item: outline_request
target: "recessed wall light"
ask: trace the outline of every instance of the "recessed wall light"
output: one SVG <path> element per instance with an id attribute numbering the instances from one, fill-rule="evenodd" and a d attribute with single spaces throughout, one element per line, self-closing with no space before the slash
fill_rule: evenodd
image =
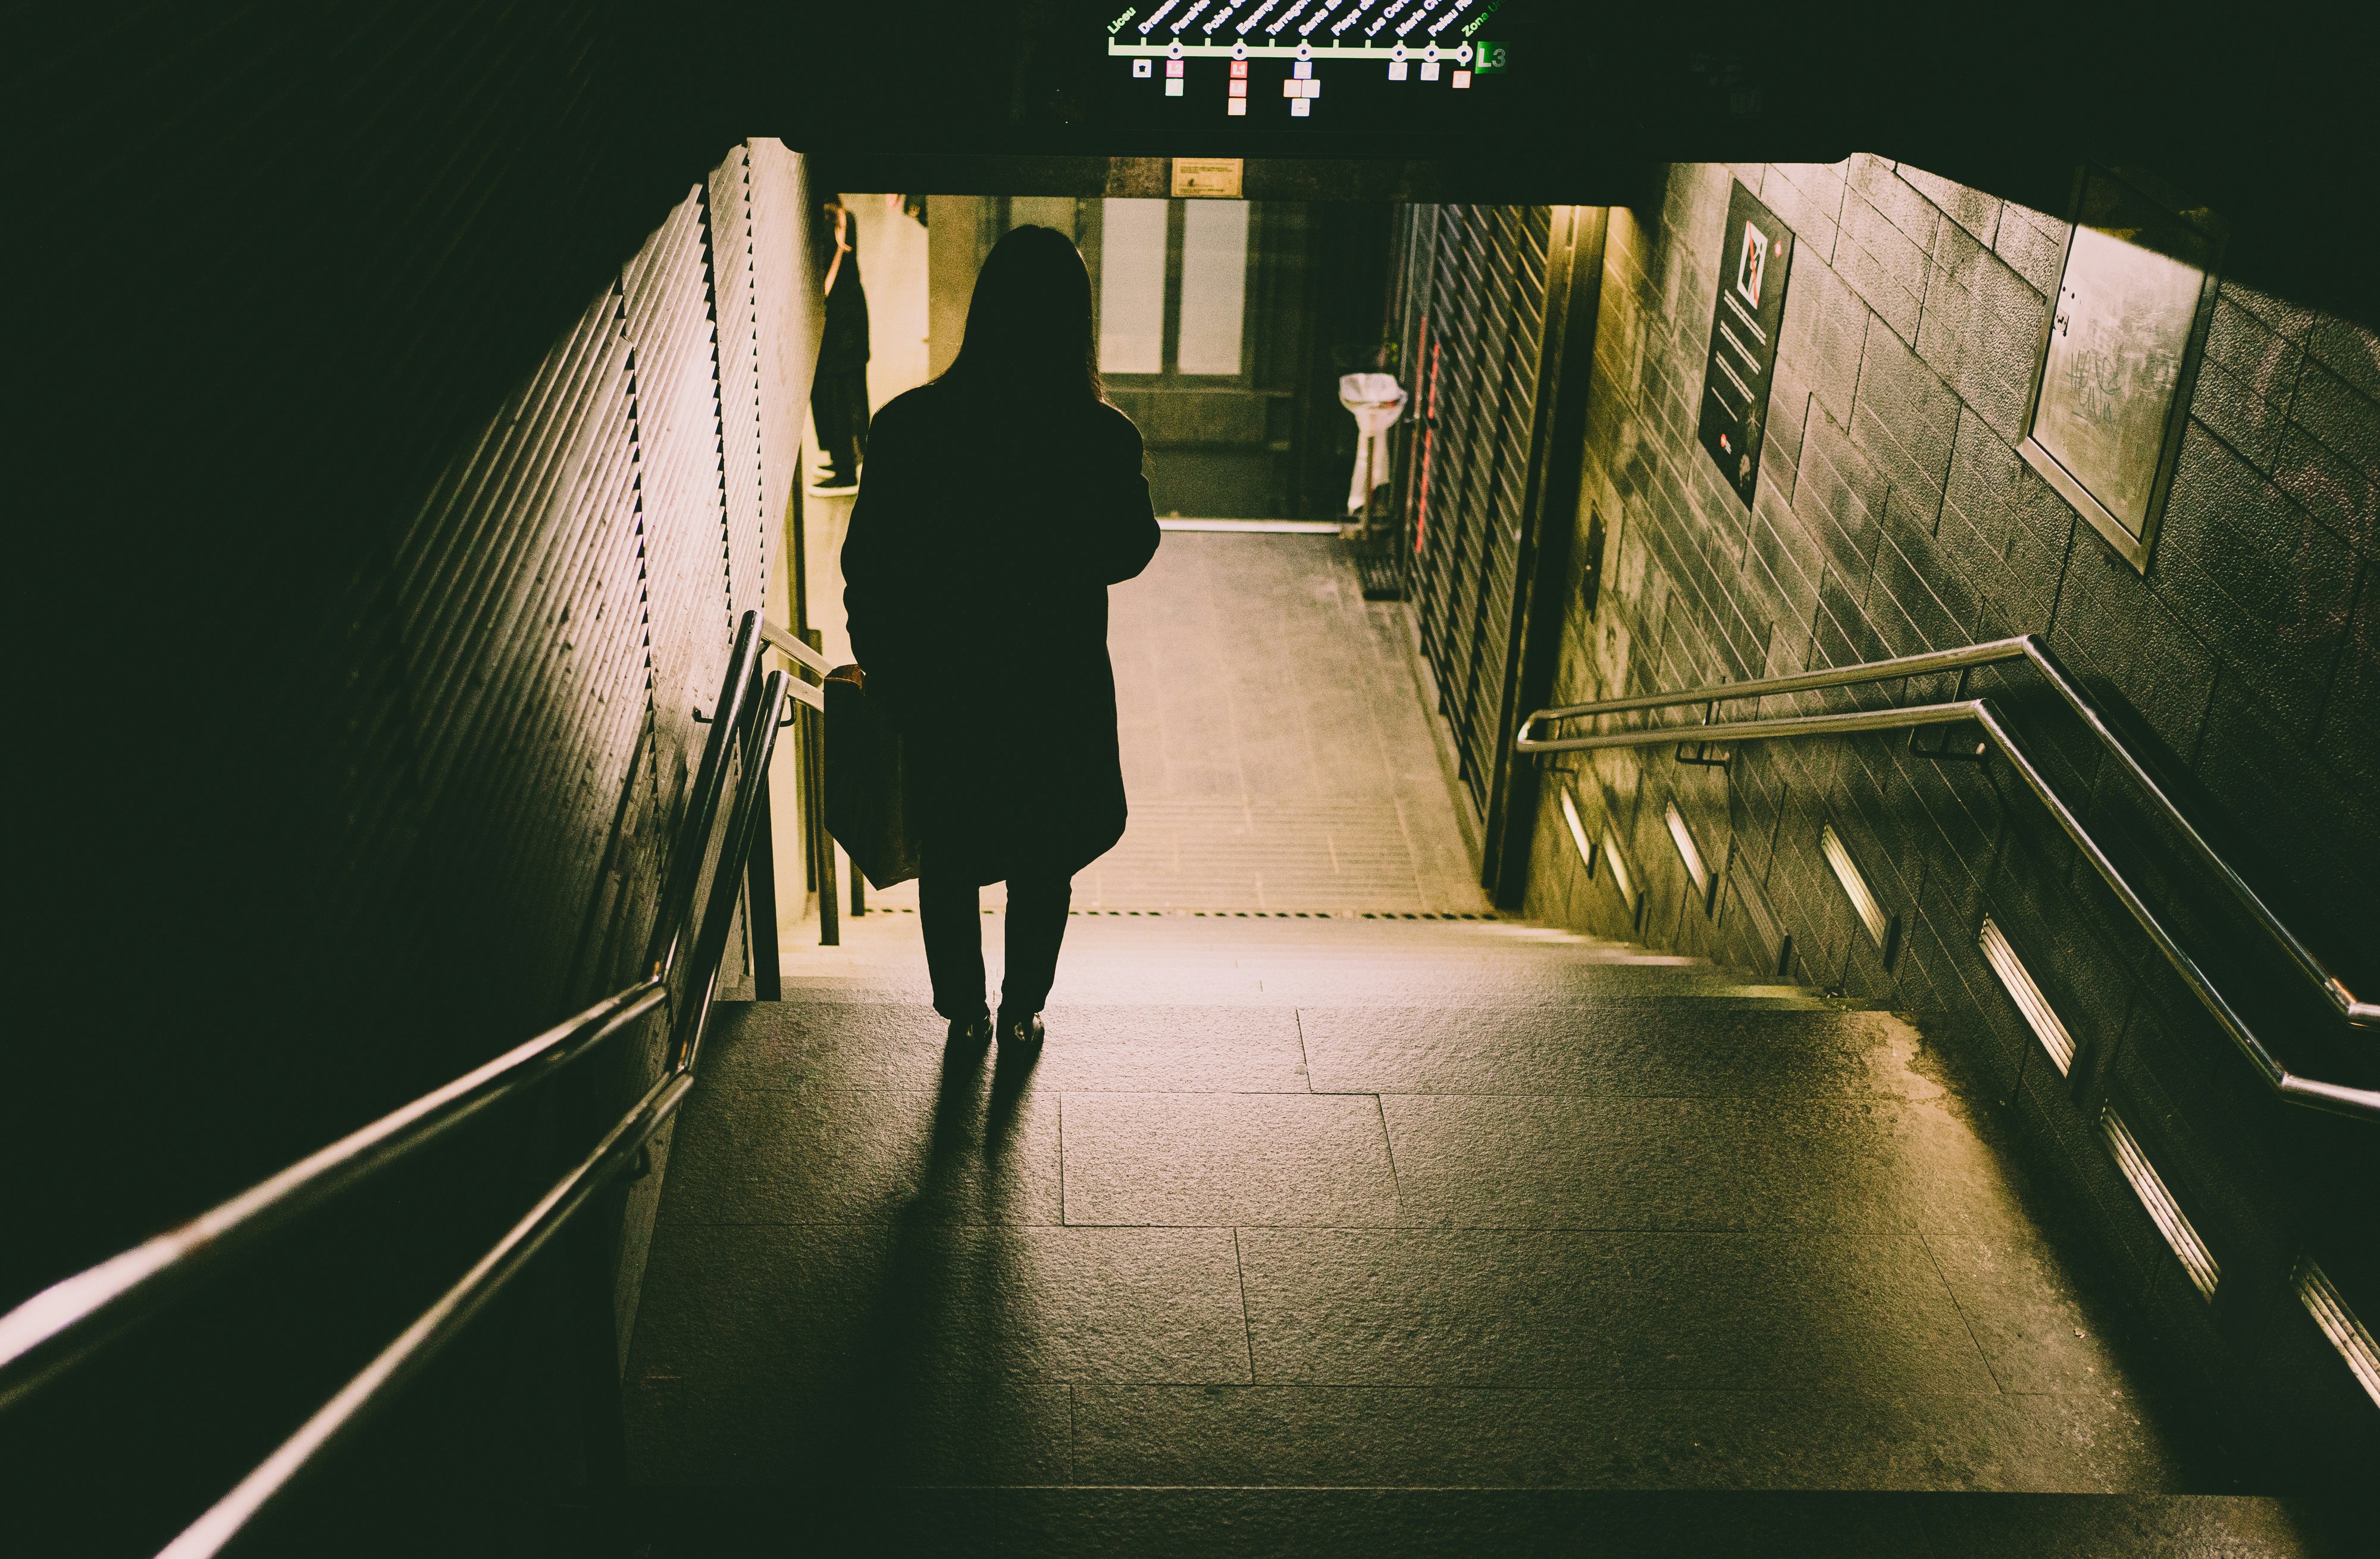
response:
<path id="1" fill-rule="evenodd" d="M 2103 1107 L 2099 1127 L 2116 1162 L 2204 1299 L 2213 1301 L 2220 1277 L 2220 1267 L 2114 1106 Z"/>
<path id="2" fill-rule="evenodd" d="M 1680 858 L 1706 910 L 1709 908 L 1713 876 L 1704 859 L 1686 820 L 1673 800 L 1666 806 L 1665 822 Z"/>
<path id="3" fill-rule="evenodd" d="M 1632 920 L 1641 907 L 1641 898 L 1631 870 L 1615 834 L 1607 828 L 1602 834 L 1602 858 L 1609 869 L 1614 885 L 1628 907 Z"/>
<path id="4" fill-rule="evenodd" d="M 1560 805 L 1567 829 L 1577 851 L 1584 870 L 1591 876 L 1595 868 L 1595 850 L 1585 828 L 1572 788 L 1565 785 L 1560 792 Z"/>
<path id="5" fill-rule="evenodd" d="M 1819 843 L 1824 857 L 1871 939 L 1889 957 L 1894 930 L 1894 919 L 1887 914 L 1833 824 L 1823 824 Z"/>
<path id="6" fill-rule="evenodd" d="M 2076 1048 L 2073 1039 L 1998 924 L 1987 914 L 1983 920 L 1977 942 L 1990 967 L 2060 1073 L 2069 1075 Z"/>
<path id="7" fill-rule="evenodd" d="M 2329 1278 L 2311 1258 L 2301 1259 L 2293 1274 L 2293 1286 L 2301 1303 L 2345 1360 L 2351 1373 L 2376 1407 L 2380 1405 L 2380 1346 L 2375 1346 L 2374 1335 L 2348 1306 Z"/>

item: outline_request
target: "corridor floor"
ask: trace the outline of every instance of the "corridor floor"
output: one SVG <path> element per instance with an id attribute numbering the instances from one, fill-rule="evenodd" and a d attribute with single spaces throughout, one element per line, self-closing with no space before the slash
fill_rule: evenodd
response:
<path id="1" fill-rule="evenodd" d="M 1148 570 L 1111 591 L 1111 652 L 1117 677 L 1121 753 L 1132 816 L 1123 840 L 1075 879 L 1075 904 L 1086 908 L 1482 913 L 1490 908 L 1476 882 L 1438 722 L 1420 690 L 1406 606 L 1364 602 L 1356 576 L 1335 536 L 1169 531 Z M 873 903 L 896 912 L 915 907 L 914 884 L 877 895 Z"/>

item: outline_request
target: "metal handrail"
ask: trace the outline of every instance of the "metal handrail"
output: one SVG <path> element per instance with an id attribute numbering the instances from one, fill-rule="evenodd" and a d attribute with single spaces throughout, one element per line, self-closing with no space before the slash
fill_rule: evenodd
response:
<path id="1" fill-rule="evenodd" d="M 487 1107 L 540 1084 L 665 1001 L 664 987 L 649 979 L 610 997 L 468 1074 L 335 1141 L 205 1212 L 32 1296 L 0 1319 L 0 1409 L 5 1409 L 267 1235 L 330 1200 L 344 1189 L 402 1158 Z"/>
<path id="2" fill-rule="evenodd" d="M 0 1410 L 15 1405 L 283 1226 L 319 1208 L 491 1105 L 536 1087 L 667 1002 L 674 1013 L 664 1075 L 471 1269 L 266 1459 L 163 1552 L 180 1559 L 213 1554 L 327 1449 L 422 1366 L 593 1193 L 630 1161 L 684 1100 L 714 995 L 743 860 L 751 853 L 765 803 L 766 775 L 787 698 L 822 709 L 822 700 L 780 670 L 759 676 L 763 619 L 744 614 L 656 916 L 643 978 L 542 1034 L 333 1143 L 190 1221 L 39 1292 L 0 1318 Z M 702 920 L 688 920 L 727 787 L 730 740 L 743 730 L 742 771 L 730 805 L 725 841 Z M 689 923 L 697 929 L 687 998 L 673 1001 L 669 990 Z"/>
<path id="3" fill-rule="evenodd" d="M 1905 707 L 1724 722 L 1714 719 L 1718 703 L 1776 694 L 1885 681 L 2022 659 L 2038 667 L 2129 773 L 2344 1018 L 2360 1025 L 2380 1019 L 2380 1007 L 2360 1000 L 2285 926 L 2202 835 L 2111 728 L 2106 718 L 2035 635 L 1815 672 L 1539 710 L 1521 724 L 1515 750 L 1540 753 L 1659 745 L 1680 740 L 1725 742 L 1899 729 L 1973 722 L 1981 726 L 2273 1090 L 2290 1102 L 2361 1118 L 2380 1119 L 2380 1092 L 2294 1074 L 2259 1038 L 2129 882 L 2073 810 L 2059 797 L 1989 699 L 1978 698 Z M 1688 705 L 1705 705 L 1705 722 L 1547 739 L 1534 735 L 1537 722 Z"/>
<path id="4" fill-rule="evenodd" d="M 823 678 L 831 672 L 832 666 L 823 653 L 808 645 L 794 633 L 761 617 L 760 633 L 767 643 L 806 669 Z"/>
<path id="5" fill-rule="evenodd" d="M 513 1274 L 650 1140 L 692 1090 L 695 1049 L 710 1007 L 726 940 L 725 914 L 712 914 L 700 927 L 696 953 L 703 988 L 679 1026 L 678 1041 L 662 1077 L 572 1170 L 553 1185 L 475 1264 L 266 1458 L 161 1552 L 158 1559 L 212 1559 L 277 1496 L 429 1362 L 442 1346 L 460 1333 Z M 721 882 L 732 907 L 736 874 L 727 867 L 750 848 L 787 675 L 772 671 L 765 682 L 746 751 L 747 765 L 728 826 L 728 851 L 715 878 L 710 908 L 721 909 Z"/>
<path id="6" fill-rule="evenodd" d="M 2239 872 L 2225 860 L 2115 731 L 2104 712 L 2077 683 L 2036 634 L 2024 635 L 1974 645 L 1795 675 L 1540 710 L 1523 723 L 1515 748 L 1521 751 L 1575 750 L 1597 746 L 1628 745 L 1592 737 L 1534 741 L 1530 730 L 1537 721 L 1580 718 L 1627 711 L 1730 701 L 1742 699 L 1905 678 L 2021 659 L 2030 662 L 2087 726 L 2256 922 L 2280 947 L 2337 1014 L 2357 1027 L 2380 1024 L 2380 1003 L 2358 999 L 2347 984 L 2285 924 Z"/>

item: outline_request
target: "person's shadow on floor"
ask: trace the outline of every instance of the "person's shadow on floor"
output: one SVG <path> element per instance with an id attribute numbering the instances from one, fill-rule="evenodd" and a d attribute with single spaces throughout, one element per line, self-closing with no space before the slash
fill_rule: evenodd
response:
<path id="1" fill-rule="evenodd" d="M 801 1470 L 800 1480 L 847 1491 L 957 1479 L 977 1482 L 953 1457 L 978 1458 L 997 1437 L 982 1420 L 998 1413 L 1003 1385 L 1030 1370 L 1036 1334 L 1029 1254 L 1014 1222 L 1025 1190 L 1018 1129 L 1040 1052 L 965 1043 L 945 1050 L 917 1192 L 896 1212 L 854 1353 L 827 1382 L 813 1443 L 823 1447 L 823 1465 Z"/>

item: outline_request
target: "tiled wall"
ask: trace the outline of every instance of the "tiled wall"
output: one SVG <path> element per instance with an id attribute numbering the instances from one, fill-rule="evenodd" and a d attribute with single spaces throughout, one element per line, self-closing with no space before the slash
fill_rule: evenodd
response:
<path id="1" fill-rule="evenodd" d="M 2066 224 L 1918 170 L 1863 155 L 1841 164 L 1673 165 L 1660 209 L 1611 213 L 1572 572 L 1593 514 L 1607 527 L 1599 604 L 1589 616 L 1572 590 L 1556 696 L 1564 702 L 1852 663 L 2030 631 L 2043 634 L 2281 910 L 2352 982 L 2380 984 L 2380 662 L 2375 661 L 2374 491 L 2380 491 L 2380 337 L 2228 281 L 2222 287 L 2161 534 L 2145 578 L 2118 557 L 2015 453 Z M 1531 909 L 1546 918 L 1763 969 L 1925 1015 L 1949 1060 L 2001 1100 L 2109 1259 L 2112 1277 L 2168 1321 L 2192 1357 L 2274 1400 L 2373 1417 L 2286 1290 L 2299 1254 L 2316 1253 L 2367 1318 L 2380 1313 L 2369 1217 L 2321 1193 L 2330 1176 L 2371 1173 L 2373 1128 L 2277 1106 L 2006 764 L 1943 764 L 1912 754 L 1900 733 L 1742 746 L 1726 768 L 1679 764 L 1667 748 L 1574 755 L 1567 779 L 1590 834 L 1611 828 L 1645 893 L 1633 924 L 1608 871 L 1585 872 L 1547 786 L 1531 865 Z M 1730 184 L 1739 178 L 1796 232 L 1760 485 L 1748 513 L 1695 442 L 1696 415 Z M 2056 780 L 2216 958 L 2252 941 L 2154 834 L 2095 749 L 2020 670 L 1973 679 L 2014 715 Z M 2122 1109 L 2227 1272 L 2214 1306 L 2199 1300 L 2100 1145 L 2098 1111 Z M 1986 912 L 2003 927 L 2082 1045 L 2071 1079 L 2058 1076 L 1982 959 L 1976 935 Z M 2231 970 L 2282 1050 L 2316 1061 L 2347 1039 L 2276 984 L 2252 951 Z M 1889 955 L 1863 930 L 1818 848 L 1831 823 L 1898 924 Z M 1692 889 L 1664 819 L 1673 799 L 1721 879 L 1707 908 Z M 1767 713 L 1886 701 L 1889 688 L 1772 701 Z"/>

